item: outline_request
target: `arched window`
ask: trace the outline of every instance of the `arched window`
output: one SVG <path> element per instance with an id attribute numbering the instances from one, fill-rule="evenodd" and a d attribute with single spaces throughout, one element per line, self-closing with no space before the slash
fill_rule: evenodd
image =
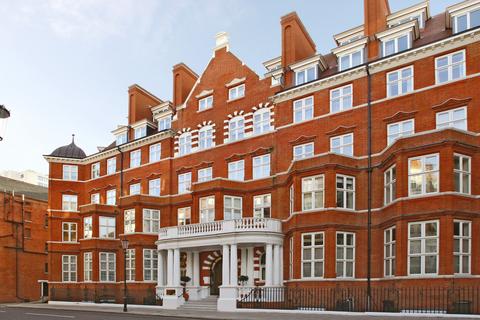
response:
<path id="1" fill-rule="evenodd" d="M 244 120 L 243 116 L 238 116 L 233 118 L 232 118 L 229 123 L 229 141 L 234 141 L 239 140 L 244 138 Z"/>
<path id="2" fill-rule="evenodd" d="M 199 149 L 205 149 L 213 147 L 213 129 L 211 125 L 210 125 L 202 127 L 199 131 Z"/>
<path id="3" fill-rule="evenodd" d="M 266 277 L 266 266 L 265 268 L 266 260 L 266 255 L 267 254 L 263 253 L 260 258 L 260 264 L 259 269 L 260 271 L 259 278 L 261 281 L 265 281 Z"/>
<path id="4" fill-rule="evenodd" d="M 261 134 L 270 131 L 270 109 L 268 108 L 264 108 L 257 110 L 253 115 L 253 130 L 254 134 Z"/>
<path id="5" fill-rule="evenodd" d="M 191 134 L 190 132 L 186 132 L 182 134 L 181 134 L 179 138 L 179 153 L 180 155 L 184 155 L 190 153 L 191 151 Z"/>

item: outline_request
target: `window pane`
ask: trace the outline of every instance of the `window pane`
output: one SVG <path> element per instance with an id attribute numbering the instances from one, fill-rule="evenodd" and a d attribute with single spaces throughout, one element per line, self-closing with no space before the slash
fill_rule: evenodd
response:
<path id="1" fill-rule="evenodd" d="M 461 32 L 466 30 L 467 28 L 467 15 L 465 14 L 461 16 L 458 16 L 456 19 L 456 32 Z"/>

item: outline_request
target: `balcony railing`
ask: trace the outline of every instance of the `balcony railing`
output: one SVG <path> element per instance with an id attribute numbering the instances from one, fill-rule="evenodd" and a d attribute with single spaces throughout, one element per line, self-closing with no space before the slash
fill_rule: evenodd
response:
<path id="1" fill-rule="evenodd" d="M 226 220 L 195 224 L 161 228 L 159 231 L 159 240 L 191 237 L 225 233 L 229 233 L 251 231 L 281 232 L 281 221 L 279 220 L 268 218 L 255 218 L 251 217 L 249 218 L 245 218 L 234 220 Z"/>

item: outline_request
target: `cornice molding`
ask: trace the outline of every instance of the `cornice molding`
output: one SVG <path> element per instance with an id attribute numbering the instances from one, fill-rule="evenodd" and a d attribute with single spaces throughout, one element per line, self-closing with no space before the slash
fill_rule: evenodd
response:
<path id="1" fill-rule="evenodd" d="M 432 109 L 436 111 L 441 111 L 450 109 L 458 107 L 467 106 L 472 99 L 471 97 L 466 97 L 468 98 L 450 98 L 439 104 L 432 106 Z"/>
<path id="2" fill-rule="evenodd" d="M 396 122 L 408 119 L 413 118 L 418 111 L 416 110 L 412 111 L 399 111 L 394 114 L 383 119 L 384 122 L 389 123 Z"/>
<path id="3" fill-rule="evenodd" d="M 313 142 L 317 136 L 315 135 L 307 136 L 303 135 L 292 141 L 289 141 L 289 144 L 294 145 L 305 144 L 303 143 Z"/>
<path id="4" fill-rule="evenodd" d="M 350 132 L 354 132 L 352 131 L 357 127 L 355 126 L 346 126 L 340 125 L 334 129 L 325 133 L 328 136 L 333 136 Z"/>

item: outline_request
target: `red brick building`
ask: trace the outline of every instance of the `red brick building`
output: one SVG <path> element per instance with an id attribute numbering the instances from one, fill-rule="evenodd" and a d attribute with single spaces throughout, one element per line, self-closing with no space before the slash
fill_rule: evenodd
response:
<path id="1" fill-rule="evenodd" d="M 281 18 L 281 56 L 264 63 L 267 73 L 261 77 L 230 52 L 227 34 L 218 33 L 213 56 L 200 76 L 182 63 L 173 67 L 173 102 L 161 100 L 137 85 L 129 87 L 129 123 L 114 130 L 116 141 L 96 154 L 86 155 L 73 143 L 45 156 L 50 165 L 50 185 L 49 204 L 52 240 L 49 255 L 51 300 L 122 300 L 123 258 L 120 239 L 128 238 L 127 271 L 131 300 L 141 304 L 161 299 L 164 307 L 175 308 L 184 303 L 181 293 L 181 275 L 188 275 L 187 291 L 191 300 L 219 294 L 218 309 L 231 310 L 244 289 L 253 286 L 276 286 L 313 287 L 365 286 L 368 274 L 368 220 L 371 216 L 371 280 L 373 286 L 479 285 L 480 227 L 478 178 L 480 119 L 476 116 L 479 111 L 480 57 L 479 1 L 464 1 L 432 17 L 428 1 L 391 13 L 387 0 L 365 0 L 365 23 L 334 36 L 336 47 L 329 53 L 317 53 L 315 44 L 295 12 Z"/>
<path id="2" fill-rule="evenodd" d="M 0 289 L 0 302 L 36 301 L 48 296 L 48 277 L 49 267 L 47 261 L 48 222 L 47 207 L 48 189 L 3 177 L 0 177 L 0 262 L 0 281 L 2 285 Z"/>

